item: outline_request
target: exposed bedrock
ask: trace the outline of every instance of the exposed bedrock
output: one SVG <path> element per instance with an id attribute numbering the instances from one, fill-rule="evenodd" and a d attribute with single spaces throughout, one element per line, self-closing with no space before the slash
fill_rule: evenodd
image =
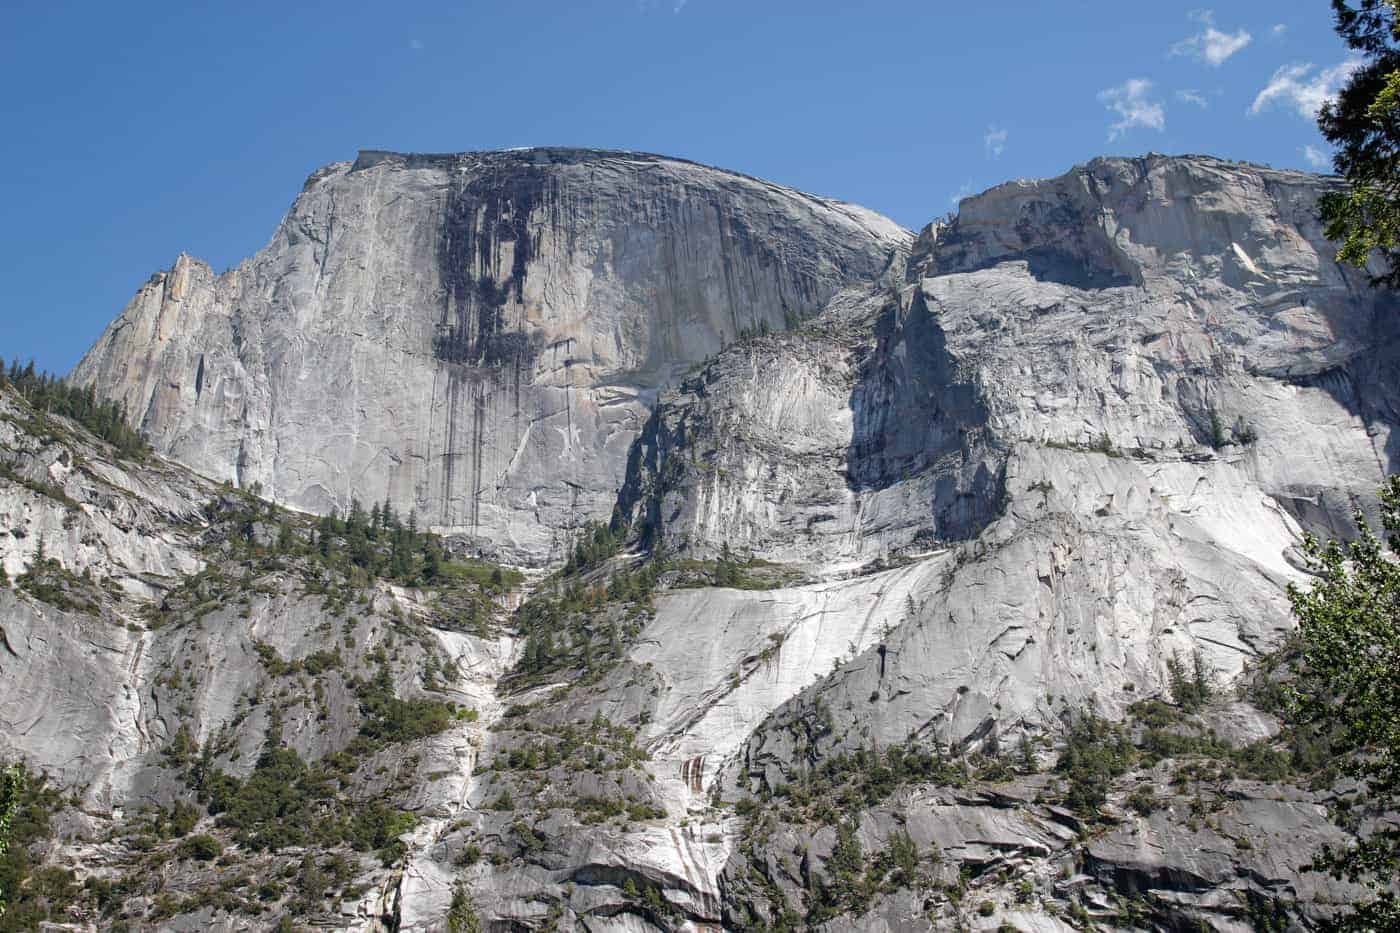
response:
<path id="1" fill-rule="evenodd" d="M 317 511 L 388 498 L 399 509 L 518 561 L 546 561 L 583 517 L 608 518 L 630 446 L 659 387 L 745 330 L 792 326 L 814 312 L 840 285 L 876 278 L 901 256 L 912 236 L 870 211 L 691 163 L 634 153 L 539 149 L 439 157 L 364 152 L 356 162 L 331 164 L 311 177 L 265 250 L 221 276 L 190 256 L 151 278 L 75 370 L 74 377 L 124 402 L 158 449 L 217 479 L 229 478 L 297 507 Z"/>

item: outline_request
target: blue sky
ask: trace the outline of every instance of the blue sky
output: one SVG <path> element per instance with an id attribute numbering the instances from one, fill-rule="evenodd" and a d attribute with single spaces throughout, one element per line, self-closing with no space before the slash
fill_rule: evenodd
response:
<path id="1" fill-rule="evenodd" d="M 439 152 L 545 144 L 627 148 L 678 155 L 867 205 L 914 229 L 950 209 L 956 198 L 1010 178 L 1052 176 L 1096 155 L 1199 152 L 1287 167 L 1325 167 L 1326 151 L 1308 114 L 1344 76 L 1348 53 L 1332 31 L 1327 1 L 1197 3 L 1076 0 L 1009 2 L 762 0 L 600 0 L 370 4 L 355 2 L 94 3 L 6 0 L 0 32 L 0 352 L 66 372 L 147 277 L 185 250 L 223 269 L 262 247 L 311 170 L 368 148 Z"/>

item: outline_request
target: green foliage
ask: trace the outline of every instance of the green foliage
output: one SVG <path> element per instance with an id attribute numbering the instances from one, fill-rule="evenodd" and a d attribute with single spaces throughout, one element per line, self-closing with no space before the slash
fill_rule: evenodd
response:
<path id="1" fill-rule="evenodd" d="M 1336 782 L 1339 753 L 1334 750 L 1334 740 L 1342 732 L 1338 717 L 1305 720 L 1290 713 L 1291 695 L 1296 688 L 1312 689 L 1300 676 L 1302 657 L 1300 636 L 1296 633 L 1276 651 L 1260 659 L 1259 665 L 1245 685 L 1245 695 L 1257 708 L 1280 716 L 1283 726 L 1279 739 L 1283 749 L 1277 751 L 1277 760 L 1262 766 L 1273 769 L 1284 766 L 1288 776 L 1309 776 L 1316 787 L 1328 787 Z"/>
<path id="2" fill-rule="evenodd" d="M 215 838 L 207 834 L 198 834 L 184 839 L 180 844 L 177 851 L 180 857 L 200 861 L 211 861 L 219 857 L 223 852 L 223 845 Z"/>
<path id="3" fill-rule="evenodd" d="M 1125 801 L 1127 807 L 1142 816 L 1148 816 L 1160 807 L 1160 803 L 1149 785 L 1140 783 L 1128 796 Z"/>
<path id="4" fill-rule="evenodd" d="M 808 916 L 809 923 L 815 924 L 844 911 L 862 913 L 874 893 L 866 883 L 864 853 L 853 822 L 844 820 L 837 825 L 837 839 L 831 855 L 825 864 L 826 882 L 819 890 L 819 895 Z"/>
<path id="5" fill-rule="evenodd" d="M 278 850 L 293 846 L 317 845 L 328 848 L 345 843 L 357 851 L 377 851 L 387 865 L 403 854 L 397 837 L 414 826 L 414 816 L 389 806 L 380 799 L 354 800 L 345 795 L 343 776 L 326 765 L 308 766 L 295 751 L 270 741 L 249 777 L 243 781 L 216 770 L 207 762 L 192 771 L 192 782 L 221 827 L 233 830 L 235 841 L 248 849 Z"/>
<path id="6" fill-rule="evenodd" d="M 507 593 L 519 587 L 524 581 L 524 576 L 520 571 L 481 561 L 457 560 L 448 560 L 441 565 L 439 576 L 443 581 L 468 583 L 499 594 Z"/>
<path id="7" fill-rule="evenodd" d="M 21 797 L 25 784 L 25 772 L 16 764 L 8 767 L 0 776 L 0 859 L 4 859 L 9 846 L 13 820 L 19 808 Z M 3 916 L 6 906 L 6 889 L 0 886 L 0 916 Z"/>
<path id="8" fill-rule="evenodd" d="M 565 576 L 583 572 L 598 567 L 618 552 L 623 542 L 623 535 L 609 525 L 591 521 L 586 523 L 579 534 L 579 538 L 563 570 Z"/>
<path id="9" fill-rule="evenodd" d="M 581 796 L 570 802 L 581 823 L 592 825 L 612 819 L 626 819 L 635 822 L 665 818 L 667 811 L 653 805 L 637 801 L 609 797 Z"/>
<path id="10" fill-rule="evenodd" d="M 0 771 L 0 909 L 0 933 L 35 930 L 46 921 L 62 922 L 67 907 L 76 901 L 80 893 L 71 872 L 60 868 L 47 868 L 35 863 L 30 849 L 51 836 L 49 817 L 61 807 L 60 795 L 41 777 L 33 775 L 21 764 L 13 764 Z"/>
<path id="11" fill-rule="evenodd" d="M 402 521 L 389 502 L 366 513 L 358 499 L 352 499 L 350 510 L 343 520 L 334 512 L 318 520 L 314 536 L 315 545 L 310 551 L 331 567 L 345 571 L 361 570 L 369 579 L 382 578 L 413 586 L 432 586 L 442 583 L 442 571 L 446 558 L 442 541 L 438 536 L 418 530 L 416 515 L 411 513 L 406 523 Z"/>
<path id="12" fill-rule="evenodd" d="M 938 744 L 925 745 L 912 741 L 882 749 L 876 747 L 864 748 L 831 756 L 793 782 L 780 788 L 788 817 L 833 825 L 842 814 L 850 814 L 885 801 L 899 788 L 912 784 L 922 783 L 961 787 L 970 780 L 963 761 L 949 757 Z"/>
<path id="13" fill-rule="evenodd" d="M 1251 446 L 1257 442 L 1259 438 L 1257 430 L 1252 426 L 1247 423 L 1246 424 L 1242 417 L 1238 418 L 1233 432 L 1236 442 L 1244 446 Z"/>
<path id="14" fill-rule="evenodd" d="M 765 318 L 738 330 L 735 342 L 742 343 L 769 336 L 772 332 L 772 326 Z M 790 315 L 785 314 L 785 320 L 791 320 Z"/>
<path id="15" fill-rule="evenodd" d="M 401 699 L 396 695 L 390 670 L 387 664 L 381 664 L 375 677 L 358 688 L 357 693 L 364 718 L 361 727 L 361 735 L 379 745 L 410 741 L 437 734 L 449 728 L 457 718 L 457 706 L 433 699 Z"/>
<path id="16" fill-rule="evenodd" d="M 1345 191 L 1325 194 L 1320 203 L 1327 236 L 1342 243 L 1338 259 L 1363 268 L 1374 254 L 1390 268 L 1373 279 L 1377 284 L 1400 285 L 1400 0 L 1332 0 L 1338 34 L 1364 61 L 1335 98 L 1324 105 L 1318 120 L 1323 135 L 1339 148 L 1333 166 L 1348 184 Z"/>
<path id="17" fill-rule="evenodd" d="M 517 571 L 480 561 L 461 561 L 448 558 L 445 544 L 439 536 L 419 529 L 413 513 L 405 523 L 389 503 L 377 505 L 367 514 L 356 499 L 344 519 L 334 512 L 313 521 L 261 499 L 256 484 L 248 490 L 227 490 L 204 506 L 204 514 L 212 528 L 207 538 L 253 570 L 274 570 L 300 565 L 309 571 L 316 566 L 358 587 L 380 579 L 411 586 L 476 595 L 470 611 L 487 614 L 493 599 L 521 584 L 524 576 Z"/>
<path id="18" fill-rule="evenodd" d="M 741 575 L 738 564 L 733 557 L 727 542 L 723 544 L 720 557 L 716 563 L 713 578 L 714 585 L 718 587 L 725 587 L 734 588 L 738 587 L 741 581 Z"/>
<path id="19" fill-rule="evenodd" d="M 355 805 L 353 813 L 348 822 L 342 826 L 341 837 L 357 851 L 377 851 L 386 865 L 396 862 L 404 853 L 405 847 L 398 837 L 410 831 L 416 823 L 416 817 L 411 813 L 394 808 L 377 797 Z"/>
<path id="20" fill-rule="evenodd" d="M 1134 760 L 1134 748 L 1121 728 L 1085 710 L 1073 718 L 1065 746 L 1054 769 L 1067 780 L 1065 803 L 1069 808 L 1087 815 L 1096 815 L 1106 800 L 1108 788 L 1112 779 L 1126 772 Z"/>
<path id="21" fill-rule="evenodd" d="M 646 750 L 636 744 L 636 731 L 628 727 L 613 723 L 598 713 L 589 721 L 534 725 L 527 722 L 512 726 L 512 730 L 532 736 L 528 744 L 513 744 L 508 748 L 498 751 L 490 766 L 499 771 L 527 771 L 546 770 L 562 765 L 574 772 L 586 770 L 603 773 L 635 769 L 650 758 Z"/>
<path id="22" fill-rule="evenodd" d="M 1381 491 L 1382 521 L 1386 537 L 1383 544 L 1358 511 L 1355 517 L 1357 536 L 1353 542 L 1321 544 L 1309 535 L 1304 548 L 1315 579 L 1309 588 L 1290 586 L 1289 595 L 1299 623 L 1299 670 L 1289 695 L 1288 713 L 1293 722 L 1313 727 L 1328 735 L 1339 771 L 1357 782 L 1353 788 L 1339 792 L 1341 808 L 1375 816 L 1400 811 L 1400 562 L 1400 477 L 1392 477 Z M 1391 930 L 1400 926 L 1400 904 L 1391 885 L 1400 869 L 1400 830 L 1383 821 L 1378 828 L 1362 833 L 1356 845 L 1344 850 L 1326 849 L 1318 858 L 1315 867 L 1369 886 L 1375 895 L 1370 903 L 1359 908 L 1346 929 L 1366 929 L 1378 925 Z"/>
<path id="23" fill-rule="evenodd" d="M 634 567 L 616 570 L 606 581 L 585 586 L 575 581 L 538 594 L 523 604 L 516 612 L 515 622 L 526 637 L 525 648 L 513 674 L 520 689 L 530 686 L 563 672 L 582 672 L 584 681 L 595 679 L 624 659 L 628 643 L 640 632 L 642 619 L 652 612 L 652 595 L 668 565 L 664 558 L 656 556 Z"/>
<path id="24" fill-rule="evenodd" d="M 1218 413 L 1213 408 L 1210 413 L 1209 423 L 1210 431 L 1210 444 L 1212 448 L 1218 450 L 1223 448 L 1229 443 L 1229 439 L 1226 434 L 1223 424 Z"/>
<path id="25" fill-rule="evenodd" d="M 89 579 L 77 575 L 63 566 L 58 560 L 46 555 L 44 544 L 40 539 L 36 555 L 16 581 L 19 588 L 32 596 L 61 610 L 96 614 L 99 610 L 96 585 Z"/>
<path id="26" fill-rule="evenodd" d="M 289 662 L 281 658 L 280 654 L 269 644 L 259 641 L 254 641 L 253 646 L 259 657 L 260 662 L 270 676 L 276 677 L 305 672 L 315 676 L 329 670 L 342 668 L 343 659 L 338 648 L 330 650 L 320 650 L 300 660 Z"/>
<path id="27" fill-rule="evenodd" d="M 680 559 L 669 562 L 666 569 L 676 571 L 672 586 L 679 588 L 715 586 L 758 591 L 779 588 L 792 582 L 797 575 L 789 569 L 751 556 L 741 561 L 725 544 L 717 560 Z"/>
<path id="28" fill-rule="evenodd" d="M 896 889 L 915 886 L 919 859 L 918 847 L 906 829 L 900 829 L 893 832 L 887 840 L 887 847 L 883 857 L 886 868 L 890 875 L 889 882 Z"/>
<path id="29" fill-rule="evenodd" d="M 1169 688 L 1174 702 L 1186 713 L 1195 713 L 1209 702 L 1214 693 L 1213 674 L 1202 652 L 1198 649 L 1192 653 L 1190 666 L 1175 652 L 1167 661 Z"/>
<path id="30" fill-rule="evenodd" d="M 458 882 L 453 889 L 453 894 L 447 917 L 447 925 L 448 933 L 480 933 L 483 929 L 472 898 L 464 883 Z"/>
<path id="31" fill-rule="evenodd" d="M 252 774 L 243 782 L 224 774 L 217 775 L 205 789 L 210 812 L 219 815 L 219 825 L 234 829 L 239 844 L 257 849 L 277 849 L 309 843 L 310 834 L 326 821 L 323 806 L 335 798 L 328 776 L 308 768 L 294 750 L 283 747 L 270 747 L 262 753 Z"/>
<path id="32" fill-rule="evenodd" d="M 130 426 L 124 407 L 97 397 L 92 387 L 77 388 L 45 372 L 36 371 L 33 361 L 23 366 L 17 360 L 11 363 L 7 371 L 0 371 L 0 384 L 15 389 L 39 414 L 50 413 L 70 418 L 113 447 L 120 458 L 142 460 L 148 455 L 150 448 L 141 434 Z"/>

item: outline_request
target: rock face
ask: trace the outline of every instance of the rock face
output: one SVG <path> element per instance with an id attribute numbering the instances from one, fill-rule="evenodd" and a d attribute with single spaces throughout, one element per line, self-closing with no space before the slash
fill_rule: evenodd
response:
<path id="1" fill-rule="evenodd" d="M 628 153 L 533 150 L 448 156 L 372 154 L 316 172 L 266 250 L 222 277 L 187 257 L 145 287 L 79 366 L 74 378 L 124 402 L 164 457 L 121 463 L 90 439 L 38 437 L 25 404 L 0 392 L 0 562 L 16 578 L 44 547 L 84 598 L 62 601 L 32 580 L 0 591 L 0 752 L 42 766 L 83 799 L 45 858 L 106 880 L 147 863 L 128 808 L 193 801 L 239 873 L 298 878 L 312 893 L 239 893 L 156 841 L 172 900 L 139 885 L 119 913 L 138 924 L 253 930 L 276 924 L 255 899 L 320 926 L 435 931 L 475 914 L 490 928 L 618 930 L 1309 929 L 1360 892 L 1301 869 L 1317 846 L 1349 838 L 1327 815 L 1332 787 L 1321 755 L 1268 716 L 1258 668 L 1291 626 L 1284 586 L 1303 579 L 1301 534 L 1343 535 L 1400 456 L 1400 302 L 1336 263 L 1314 216 L 1326 179 L 1197 157 L 1096 160 L 1054 180 L 1010 183 L 963 202 L 956 218 L 913 235 L 866 211 L 684 162 Z M 359 836 L 322 840 L 303 858 L 250 846 L 233 816 L 212 810 L 191 743 L 231 776 L 247 778 L 279 743 L 338 780 L 328 813 L 384 801 L 417 819 L 371 860 Z M 225 478 L 311 512 L 382 500 L 445 532 L 454 554 L 486 552 L 560 572 L 523 579 L 459 562 L 366 572 L 365 541 L 218 486 Z M 442 696 L 476 711 L 384 743 L 385 682 L 399 721 Z M 1214 698 L 1198 710 L 1174 703 L 1174 665 L 1197 658 Z M 1087 740 L 1122 758 L 1085 799 L 1073 752 Z M 612 517 L 614 534 L 577 541 L 582 521 Z M 107 907 L 84 901 L 70 915 L 89 922 Z"/>
<path id="2" fill-rule="evenodd" d="M 159 450 L 212 477 L 261 486 L 275 500 L 317 512 L 388 499 L 396 508 L 518 561 L 541 562 L 558 555 L 569 531 L 587 517 L 607 520 L 631 444 L 659 387 L 745 330 L 780 329 L 812 315 L 841 285 L 873 279 L 894 265 L 913 237 L 870 211 L 695 164 L 636 153 L 538 149 L 442 156 L 365 152 L 353 163 L 335 163 L 313 174 L 266 249 L 223 276 L 185 255 L 145 285 L 75 370 L 73 378 L 123 402 Z"/>

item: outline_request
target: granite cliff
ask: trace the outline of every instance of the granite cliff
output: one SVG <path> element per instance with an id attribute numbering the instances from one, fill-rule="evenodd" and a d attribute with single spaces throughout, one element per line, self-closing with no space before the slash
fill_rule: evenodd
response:
<path id="1" fill-rule="evenodd" d="M 367 152 L 314 173 L 265 250 L 222 276 L 188 256 L 147 282 L 76 369 L 74 377 L 125 403 L 159 450 L 214 478 L 257 483 L 275 500 L 312 511 L 349 508 L 350 500 L 383 501 L 517 562 L 543 563 L 560 554 L 580 516 L 608 518 L 631 444 L 660 387 L 746 330 L 791 326 L 814 313 L 839 286 L 874 278 L 896 264 L 912 237 L 873 212 L 691 163 L 636 153 L 538 150 L 433 156 Z"/>
<path id="2" fill-rule="evenodd" d="M 188 256 L 144 286 L 71 377 L 124 404 L 155 450 L 134 462 L 7 390 L 0 394 L 0 558 L 16 585 L 0 589 L 0 756 L 22 758 L 67 794 L 33 858 L 87 886 L 52 900 L 52 922 L 176 929 L 266 929 L 280 922 L 362 930 L 523 929 L 1310 929 L 1359 892 L 1301 868 L 1318 845 L 1347 839 L 1347 821 L 1334 821 L 1324 747 L 1271 715 L 1302 533 L 1344 534 L 1400 454 L 1397 299 L 1337 264 L 1314 216 L 1328 179 L 1196 156 L 1095 160 L 1056 179 L 1000 185 L 915 235 L 868 211 L 689 163 L 633 153 L 531 150 L 438 157 L 367 153 L 314 174 L 265 251 L 222 276 Z M 190 833 L 223 847 L 212 866 Z M 317 830 L 276 836 L 313 815 Z"/>

